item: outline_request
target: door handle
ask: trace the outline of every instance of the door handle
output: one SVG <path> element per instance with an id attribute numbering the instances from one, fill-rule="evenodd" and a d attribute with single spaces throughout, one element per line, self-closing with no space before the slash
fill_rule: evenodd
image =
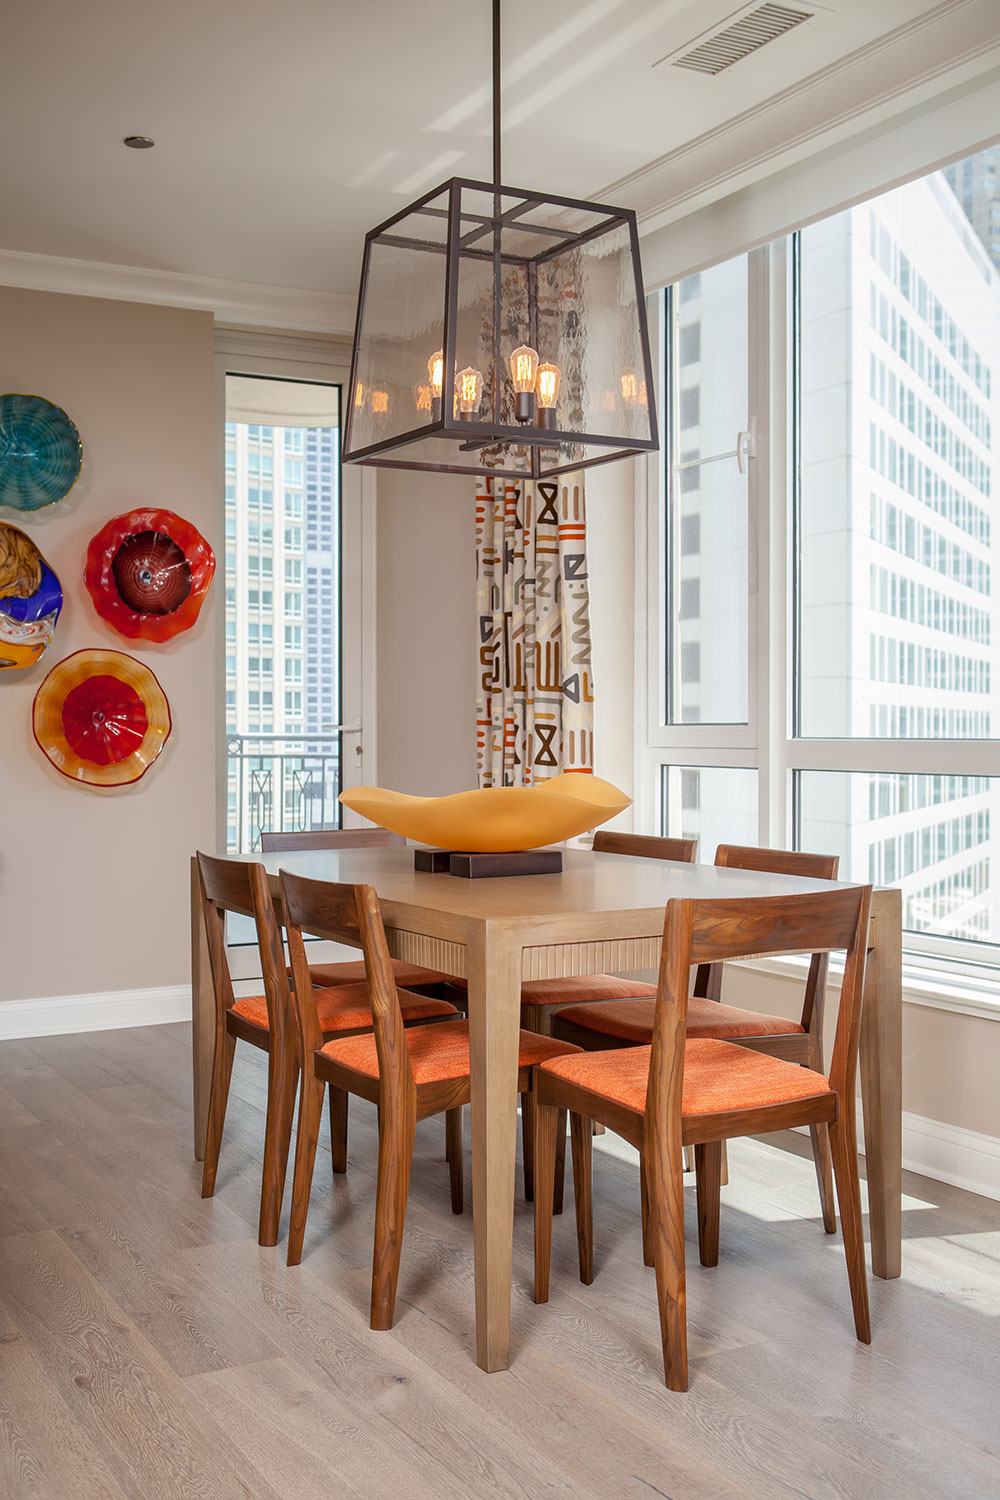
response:
<path id="1" fill-rule="evenodd" d="M 748 418 L 748 425 L 746 429 L 740 431 L 737 436 L 736 455 L 739 473 L 744 476 L 748 473 L 747 464 L 749 459 L 756 457 L 756 418 L 752 416 Z"/>

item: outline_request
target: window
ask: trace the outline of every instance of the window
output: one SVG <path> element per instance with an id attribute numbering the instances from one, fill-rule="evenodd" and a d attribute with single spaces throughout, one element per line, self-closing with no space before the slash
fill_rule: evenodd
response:
<path id="1" fill-rule="evenodd" d="M 258 845 L 260 828 L 272 824 L 289 791 L 295 804 L 293 827 L 339 825 L 340 760 L 338 739 L 327 727 L 340 722 L 340 559 L 339 386 L 231 374 L 227 378 L 227 437 L 234 456 L 227 482 L 233 491 L 226 518 L 227 601 L 234 617 L 227 619 L 227 663 L 228 795 L 234 814 L 229 821 L 231 846 L 250 850 Z M 302 697 L 302 659 L 279 656 L 275 673 L 274 645 L 317 653 L 330 668 L 304 713 Z M 303 530 L 324 535 L 323 546 L 309 544 L 321 564 L 329 587 L 303 600 Z M 236 611 L 240 611 L 240 638 L 236 636 Z M 278 640 L 271 611 L 278 612 Z"/>
<path id="2" fill-rule="evenodd" d="M 660 304 L 666 482 L 650 481 L 648 588 L 651 652 L 639 803 L 644 826 L 700 837 L 702 859 L 712 860 L 716 842 L 752 842 L 840 853 L 842 876 L 901 887 L 907 948 L 940 957 L 1000 963 L 998 879 L 1000 688 L 992 659 L 1000 629 L 1000 587 L 995 576 L 993 499 L 1000 476 L 994 432 L 1000 343 L 1000 262 L 987 227 L 997 194 L 995 181 L 958 163 L 666 289 Z M 978 183 L 979 200 L 958 190 L 966 179 Z M 755 452 L 755 433 L 769 433 L 769 449 Z"/>

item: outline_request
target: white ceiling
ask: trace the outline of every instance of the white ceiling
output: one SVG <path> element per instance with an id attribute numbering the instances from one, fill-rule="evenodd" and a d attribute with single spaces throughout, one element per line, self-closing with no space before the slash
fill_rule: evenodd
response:
<path id="1" fill-rule="evenodd" d="M 0 34 L 0 249 L 277 286 L 354 294 L 364 231 L 437 182 L 457 174 L 489 178 L 490 4 L 484 0 L 138 0 L 9 0 Z M 881 44 L 889 77 L 895 49 L 934 23 L 966 11 L 973 0 L 832 0 L 820 6 L 794 0 L 817 15 L 713 80 L 657 61 L 745 7 L 727 0 L 504 0 L 504 182 L 587 198 L 612 188 L 612 199 L 651 213 L 652 164 L 801 85 L 813 74 L 828 81 L 852 54 Z M 136 152 L 120 144 L 126 134 L 151 135 L 156 149 Z"/>

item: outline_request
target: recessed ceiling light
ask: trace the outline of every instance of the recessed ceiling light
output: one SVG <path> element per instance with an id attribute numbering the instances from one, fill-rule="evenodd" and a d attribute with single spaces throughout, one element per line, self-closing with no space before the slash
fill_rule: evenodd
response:
<path id="1" fill-rule="evenodd" d="M 153 139 L 142 135 L 131 135 L 124 138 L 124 144 L 132 149 L 141 150 L 152 148 L 155 143 Z"/>

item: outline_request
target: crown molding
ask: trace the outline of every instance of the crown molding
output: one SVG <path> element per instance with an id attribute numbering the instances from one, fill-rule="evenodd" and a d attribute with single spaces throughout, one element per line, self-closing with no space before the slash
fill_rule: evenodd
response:
<path id="1" fill-rule="evenodd" d="M 263 327 L 302 330 L 351 337 L 354 325 L 356 299 L 345 294 L 259 284 L 0 249 L 0 286 L 145 303 L 210 312 L 217 322 Z"/>
<path id="2" fill-rule="evenodd" d="M 747 185 L 950 89 L 971 81 L 1000 64 L 1000 34 L 995 0 L 946 0 L 919 17 L 803 79 L 598 191 L 600 201 L 623 201 L 636 210 L 642 234 L 690 214 Z"/>

